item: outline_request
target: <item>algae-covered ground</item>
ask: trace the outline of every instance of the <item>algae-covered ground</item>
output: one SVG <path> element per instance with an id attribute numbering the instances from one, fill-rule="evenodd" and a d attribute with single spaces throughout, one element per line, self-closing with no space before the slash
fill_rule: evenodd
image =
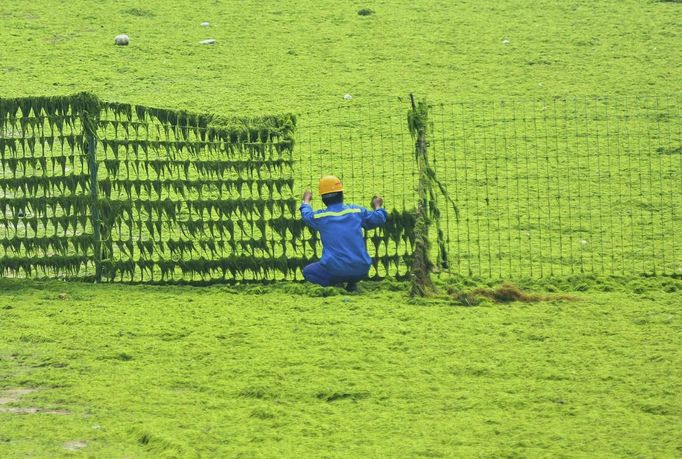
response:
<path id="1" fill-rule="evenodd" d="M 595 95 L 678 94 L 682 77 L 682 37 L 679 26 L 682 19 L 682 3 L 651 0 L 513 0 L 509 1 L 369 0 L 358 1 L 316 0 L 250 1 L 242 0 L 118 0 L 114 2 L 91 0 L 14 0 L 0 2 L 0 97 L 68 94 L 88 89 L 109 100 L 222 113 L 250 114 L 321 109 L 343 102 L 345 92 L 353 96 L 352 103 L 375 103 L 387 97 L 406 96 L 410 91 L 434 101 L 528 97 Z M 113 38 L 122 32 L 130 35 L 130 46 L 115 47 Z M 216 45 L 199 45 L 200 40 L 215 38 Z M 357 13 L 363 7 L 375 13 L 364 17 Z"/>
<path id="2" fill-rule="evenodd" d="M 660 279 L 608 280 L 576 278 L 521 284 L 527 290 L 568 292 L 579 300 L 500 304 L 488 302 L 468 308 L 444 295 L 428 301 L 408 301 L 403 283 L 363 283 L 360 296 L 288 283 L 260 286 L 163 287 L 4 280 L 0 282 L 0 457 L 350 457 L 674 457 L 682 454 L 680 381 L 681 375 L 680 280 Z M 449 289 L 462 292 L 474 286 L 451 284 Z"/>
<path id="3" fill-rule="evenodd" d="M 450 281 L 435 300 L 408 301 L 405 284 L 363 283 L 360 296 L 295 284 L 200 287 L 84 284 L 53 281 L 0 280 L 0 457 L 632 457 L 682 457 L 680 279 L 598 279 L 585 277 L 519 283 L 525 290 L 579 298 L 570 300 L 464 306 L 480 281 Z M 628 97 L 679 94 L 682 77 L 682 3 L 650 0 L 493 1 L 381 0 L 344 2 L 312 0 L 265 2 L 233 0 L 192 1 L 0 0 L 0 98 L 92 92 L 107 100 L 239 115 L 322 110 L 340 104 L 373 107 L 410 93 L 435 101 L 598 95 Z M 130 46 L 114 46 L 114 35 L 129 33 Z M 309 124 L 326 120 L 315 113 L 306 116 Z M 206 37 L 218 40 L 214 46 L 199 45 Z M 370 8 L 374 14 L 358 16 L 360 8 Z"/>

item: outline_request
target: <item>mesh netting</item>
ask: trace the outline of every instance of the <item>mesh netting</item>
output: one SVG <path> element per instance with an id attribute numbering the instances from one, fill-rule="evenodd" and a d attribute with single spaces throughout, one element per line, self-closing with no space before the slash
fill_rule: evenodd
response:
<path id="1" fill-rule="evenodd" d="M 291 115 L 246 118 L 228 118 L 124 104 L 105 103 L 86 93 L 71 97 L 0 100 L 0 155 L 3 163 L 0 178 L 2 224 L 0 270 L 7 276 L 83 277 L 114 281 L 188 281 L 221 279 L 242 280 L 299 278 L 302 267 L 321 256 L 320 239 L 306 228 L 298 215 L 299 191 L 295 190 L 294 133 L 297 119 Z M 395 212 L 384 230 L 367 232 L 367 244 L 374 257 L 373 277 L 405 274 L 405 249 L 413 238 L 410 229 L 413 218 L 410 212 Z"/>

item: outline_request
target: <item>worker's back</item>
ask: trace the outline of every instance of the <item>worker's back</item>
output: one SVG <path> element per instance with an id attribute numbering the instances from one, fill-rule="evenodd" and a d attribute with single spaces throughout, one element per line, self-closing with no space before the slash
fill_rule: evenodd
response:
<path id="1" fill-rule="evenodd" d="M 323 247 L 322 257 L 320 263 L 327 271 L 336 276 L 357 276 L 366 275 L 371 265 L 372 261 L 366 249 L 362 230 L 375 228 L 384 224 L 388 216 L 384 208 L 371 211 L 358 206 L 339 203 L 331 205 L 325 209 L 313 212 L 311 207 L 306 203 L 301 206 L 302 217 L 308 226 L 320 233 Z"/>

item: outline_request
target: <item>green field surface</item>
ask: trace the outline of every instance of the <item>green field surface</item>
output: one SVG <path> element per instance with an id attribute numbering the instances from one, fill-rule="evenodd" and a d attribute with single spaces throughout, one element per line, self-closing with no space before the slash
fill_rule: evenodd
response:
<path id="1" fill-rule="evenodd" d="M 647 0 L 492 1 L 384 0 L 351 1 L 151 0 L 0 0 L 0 99 L 93 93 L 104 101 L 239 116 L 294 113 L 298 121 L 291 171 L 265 179 L 292 180 L 283 191 L 265 193 L 249 184 L 249 196 L 293 202 L 323 174 L 335 172 L 343 179 L 349 200 L 366 206 L 374 193 L 384 194 L 388 210 L 411 211 L 417 202 L 414 145 L 406 124 L 410 92 L 432 104 L 429 154 L 461 217 L 439 196 L 450 271 L 465 277 L 440 275 L 436 297 L 411 301 L 408 285 L 392 280 L 361 283 L 359 295 L 292 282 L 214 284 L 209 286 L 108 284 L 0 278 L 0 457 L 483 457 L 682 457 L 682 331 L 680 325 L 682 278 L 682 137 L 680 111 L 682 71 L 682 2 Z M 36 135 L 0 125 L 0 138 L 22 147 L 0 160 L 0 199 L 15 204 L 0 223 L 4 255 L 56 261 L 55 250 L 27 250 L 31 237 L 44 246 L 46 237 L 94 238 L 84 211 L 81 231 L 31 232 L 22 199 L 42 199 L 16 184 L 65 183 L 71 174 L 87 182 L 85 165 L 55 171 L 55 155 L 84 154 L 83 144 L 41 152 L 47 167 L 16 168 L 17 161 L 32 162 Z M 163 187 L 161 174 L 121 172 L 115 199 L 194 200 L 195 194 L 120 191 L 134 181 Z M 491 279 L 513 279 L 523 290 L 551 298 L 538 302 L 496 303 L 471 293 L 478 287 L 497 286 Z M 112 181 L 118 167 L 113 148 L 99 148 L 100 182 Z M 214 256 L 212 234 L 186 238 L 202 249 L 190 255 L 191 264 Z M 407 249 L 407 242 L 369 252 L 375 257 Z M 316 252 L 302 244 L 294 253 L 301 261 Z M 128 33 L 130 46 L 114 46 L 114 35 Z M 141 229 L 134 243 L 149 242 L 151 231 Z M 99 134 L 109 141 L 117 137 L 106 126 Z M 193 171 L 186 181 L 208 179 Z M 155 148 L 149 157 L 160 159 L 164 150 Z M 125 141 L 148 140 L 136 132 Z"/>
<path id="2" fill-rule="evenodd" d="M 407 303 L 404 284 L 363 282 L 360 295 L 283 283 L 267 286 L 159 287 L 3 280 L 0 284 L 0 457 L 18 457 L 382 457 L 674 457 L 682 454 L 680 385 L 682 365 L 679 300 L 682 282 L 668 279 L 597 280 L 587 277 L 526 286 L 530 289 L 564 290 L 577 300 L 500 304 L 487 302 L 468 308 L 446 297 Z"/>
<path id="3" fill-rule="evenodd" d="M 554 1 L 443 1 L 377 0 L 342 2 L 330 0 L 261 2 L 236 0 L 210 1 L 121 0 L 114 3 L 99 1 L 17 0 L 0 3 L 0 97 L 64 94 L 88 90 L 107 100 L 231 114 L 249 114 L 312 110 L 342 103 L 345 92 L 353 96 L 352 103 L 371 102 L 412 92 L 435 101 L 491 99 L 514 96 L 673 94 L 679 92 L 682 79 L 681 4 L 654 0 Z M 114 46 L 114 35 L 126 32 L 131 40 L 129 47 Z M 201 46 L 198 41 L 210 38 L 218 40 L 214 46 Z M 361 7 L 375 10 L 372 16 L 358 16 Z M 208 20 L 210 27 L 199 25 Z"/>

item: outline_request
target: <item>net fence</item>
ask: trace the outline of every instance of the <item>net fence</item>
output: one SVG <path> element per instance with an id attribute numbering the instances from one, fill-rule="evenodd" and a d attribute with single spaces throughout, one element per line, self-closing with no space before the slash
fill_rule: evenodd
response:
<path id="1" fill-rule="evenodd" d="M 293 199 L 293 163 L 292 156 L 294 119 L 288 116 L 222 120 L 205 116 L 119 104 L 104 104 L 97 123 L 98 153 L 98 185 L 104 225 L 102 261 L 104 279 L 117 280 L 264 279 L 292 275 L 302 268 L 303 226 L 296 217 L 297 200 Z"/>
<path id="2" fill-rule="evenodd" d="M 442 272 L 492 279 L 562 276 L 583 273 L 618 275 L 661 274 L 682 275 L 682 145 L 679 97 L 585 97 L 526 100 L 429 103 L 427 143 L 428 155 L 438 180 L 456 203 L 456 209 L 440 196 L 440 230 L 446 255 L 437 268 Z M 300 119 L 297 154 L 301 156 L 301 182 L 312 186 L 321 173 L 337 173 L 350 190 L 348 200 L 364 203 L 376 192 L 385 195 L 388 208 L 410 213 L 415 209 L 417 176 L 413 142 L 406 125 L 408 101 L 400 100 L 373 105 L 351 105 L 309 114 L 310 124 Z M 438 244 L 432 246 L 434 260 L 438 258 Z M 437 228 L 430 240 L 438 240 Z"/>
<path id="3" fill-rule="evenodd" d="M 300 199 L 294 185 L 303 163 L 294 158 L 295 115 L 230 118 L 101 101 L 88 93 L 71 97 L 53 98 L 0 99 L 0 181 L 1 243 L 0 273 L 15 277 L 71 277 L 109 281 L 186 281 L 299 279 L 304 265 L 320 258 L 322 249 L 318 236 L 305 227 L 298 214 Z M 404 261 L 395 249 L 410 239 L 409 216 L 400 227 L 400 242 L 387 249 L 390 228 L 396 227 L 394 218 L 385 228 L 367 233 L 368 245 L 373 246 L 374 262 L 371 277 L 405 274 Z"/>
<path id="4" fill-rule="evenodd" d="M 383 195 L 390 217 L 385 227 L 365 233 L 367 248 L 373 259 L 372 278 L 407 276 L 415 241 L 415 211 L 419 170 L 407 121 L 410 104 L 405 98 L 366 104 L 347 103 L 339 107 L 294 115 L 235 118 L 104 102 L 87 93 L 69 97 L 0 99 L 0 274 L 16 277 L 62 277 L 119 281 L 183 281 L 301 279 L 301 268 L 322 255 L 319 237 L 304 226 L 297 212 L 302 192 L 315 191 L 321 175 L 336 174 L 345 182 L 345 202 L 369 206 L 373 195 Z M 434 196 L 439 216 L 432 224 L 432 256 L 438 272 L 491 279 L 562 276 L 583 273 L 625 275 L 682 274 L 682 141 L 679 97 L 585 97 L 525 100 L 428 103 L 426 154 L 441 192 Z M 316 197 L 313 207 L 323 206 Z"/>
<path id="5" fill-rule="evenodd" d="M 91 210 L 93 201 L 90 191 L 90 178 L 86 143 L 81 115 L 88 102 L 87 98 L 37 98 L 12 100 L 0 99 L 0 248 L 0 274 L 21 276 L 49 276 L 53 275 L 80 276 L 94 275 L 96 243 L 94 236 Z"/>

